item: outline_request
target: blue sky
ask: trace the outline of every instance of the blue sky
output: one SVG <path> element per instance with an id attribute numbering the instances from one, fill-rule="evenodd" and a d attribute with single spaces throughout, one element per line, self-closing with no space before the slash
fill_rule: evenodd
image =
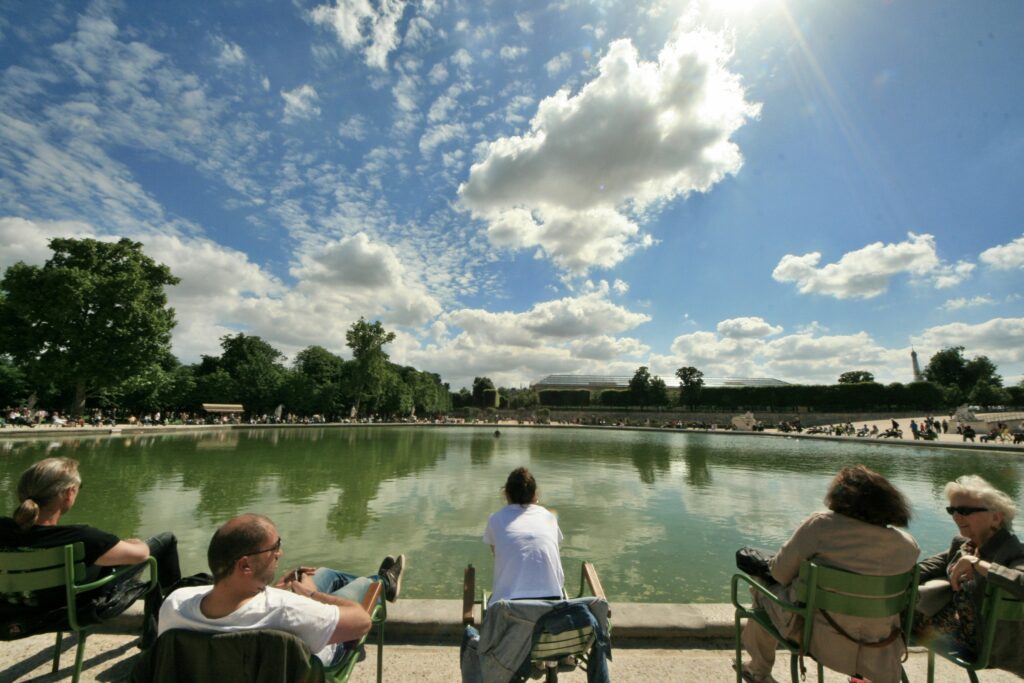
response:
<path id="1" fill-rule="evenodd" d="M 844 370 L 869 369 L 881 382 L 910 381 L 910 347 L 924 359 L 949 344 L 991 357 L 1009 384 L 1024 377 L 1024 163 L 1024 5 L 1014 2 L 742 0 L 557 0 L 553 2 L 350 0 L 182 2 L 3 3 L 0 18 L 0 269 L 18 260 L 42 264 L 51 236 L 133 237 L 183 279 L 169 294 L 178 316 L 173 349 L 185 362 L 219 352 L 219 337 L 239 331 L 260 335 L 289 355 L 313 343 L 345 355 L 344 331 L 359 316 L 381 320 L 399 336 L 389 348 L 393 360 L 440 373 L 455 389 L 484 374 L 504 385 L 524 385 L 552 372 L 630 374 L 641 364 L 668 378 L 681 365 L 695 365 L 709 376 L 771 376 L 791 382 L 833 382 Z"/>

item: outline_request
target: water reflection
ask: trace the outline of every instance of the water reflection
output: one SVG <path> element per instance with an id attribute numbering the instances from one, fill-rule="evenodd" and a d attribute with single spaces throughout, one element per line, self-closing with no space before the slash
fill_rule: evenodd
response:
<path id="1" fill-rule="evenodd" d="M 889 447 L 860 442 L 840 443 L 719 435 L 562 429 L 503 429 L 499 440 L 490 428 L 357 428 L 252 429 L 0 443 L 0 504 L 14 509 L 16 480 L 24 468 L 46 455 L 66 455 L 80 459 L 85 488 L 66 522 L 86 522 L 128 538 L 172 528 L 179 536 L 184 568 L 190 573 L 205 568 L 205 551 L 211 532 L 228 518 L 249 510 L 271 515 L 286 541 L 285 563 L 327 564 L 371 572 L 385 553 L 406 552 L 415 560 L 406 591 L 413 597 L 458 597 L 462 569 L 468 561 L 477 565 L 482 583 L 490 580 L 491 556 L 481 539 L 486 516 L 503 505 L 499 489 L 511 468 L 526 464 L 537 475 L 542 503 L 557 510 L 564 535 L 563 560 L 574 582 L 579 560 L 595 561 L 610 595 L 650 601 L 725 601 L 736 546 L 777 547 L 808 514 L 819 509 L 829 480 L 844 464 L 862 463 L 883 473 L 908 494 L 915 511 L 911 529 L 926 554 L 945 549 L 954 530 L 942 508 L 944 483 L 966 473 L 979 473 L 1020 501 L 1024 465 L 1017 455 Z"/>

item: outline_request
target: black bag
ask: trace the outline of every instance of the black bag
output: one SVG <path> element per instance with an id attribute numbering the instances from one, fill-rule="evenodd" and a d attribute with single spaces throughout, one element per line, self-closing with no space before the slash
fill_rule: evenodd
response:
<path id="1" fill-rule="evenodd" d="M 739 569 L 745 573 L 751 576 L 763 579 L 771 583 L 775 583 L 775 579 L 772 576 L 769 569 L 769 565 L 775 554 L 771 552 L 751 547 L 741 547 L 736 553 L 736 564 Z"/>

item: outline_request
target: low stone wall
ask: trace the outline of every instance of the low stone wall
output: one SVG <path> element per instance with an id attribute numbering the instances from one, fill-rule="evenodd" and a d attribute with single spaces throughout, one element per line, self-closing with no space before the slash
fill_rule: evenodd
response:
<path id="1" fill-rule="evenodd" d="M 548 408 L 551 421 L 595 424 L 602 420 L 609 424 L 619 421 L 635 423 L 649 420 L 652 427 L 678 420 L 684 423 L 701 422 L 727 427 L 731 426 L 732 417 L 745 414 L 746 410 L 728 411 L 705 411 L 671 410 L 665 411 L 560 409 Z M 755 418 L 768 427 L 774 427 L 781 422 L 792 422 L 798 419 L 803 427 L 851 422 L 856 426 L 873 421 L 893 419 L 904 421 L 921 416 L 921 412 L 877 412 L 843 413 L 791 411 L 751 411 Z M 497 410 L 500 419 L 515 420 L 520 414 L 531 414 L 536 411 Z M 939 420 L 949 416 L 938 415 Z"/>

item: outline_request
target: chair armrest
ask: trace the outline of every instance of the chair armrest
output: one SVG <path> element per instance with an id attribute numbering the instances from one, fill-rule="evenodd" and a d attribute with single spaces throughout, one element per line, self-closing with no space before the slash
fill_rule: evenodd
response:
<path id="1" fill-rule="evenodd" d="M 111 583 L 120 578 L 125 574 L 134 571 L 142 565 L 149 565 L 149 576 L 147 593 L 155 588 L 157 584 L 157 561 L 155 557 L 150 557 L 145 560 L 135 565 L 128 565 L 116 567 L 111 574 L 95 581 L 84 584 L 75 584 L 72 588 L 75 595 L 97 589 Z"/>
<path id="2" fill-rule="evenodd" d="M 786 611 L 803 612 L 803 606 L 783 600 L 774 594 L 764 586 L 752 578 L 745 574 L 734 574 L 731 580 L 731 600 L 734 607 L 747 611 L 752 611 L 738 601 L 738 585 L 741 580 L 746 583 L 754 590 Z"/>
<path id="3" fill-rule="evenodd" d="M 583 562 L 581 569 L 581 582 L 580 593 L 578 597 L 582 597 L 585 586 L 589 588 L 592 595 L 606 600 L 606 596 L 595 567 L 590 562 Z"/>
<path id="4" fill-rule="evenodd" d="M 474 607 L 475 587 L 475 567 L 470 563 L 465 570 L 464 574 L 463 591 L 463 610 L 462 623 L 466 625 L 474 625 L 474 616 L 473 611 Z"/>
<path id="5" fill-rule="evenodd" d="M 369 614 L 373 614 L 380 599 L 383 584 L 378 581 L 374 581 L 367 590 L 361 603 L 362 608 Z"/>

